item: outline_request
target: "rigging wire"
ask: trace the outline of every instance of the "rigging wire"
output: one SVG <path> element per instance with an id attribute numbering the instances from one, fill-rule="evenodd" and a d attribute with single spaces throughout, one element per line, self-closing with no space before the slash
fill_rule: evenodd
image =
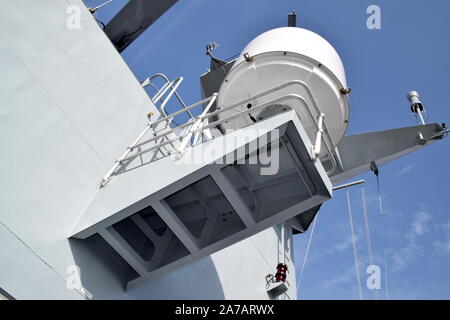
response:
<path id="1" fill-rule="evenodd" d="M 316 223 L 318 216 L 318 214 L 317 213 L 314 219 L 309 239 L 307 245 L 303 262 L 296 289 L 297 289 L 297 298 L 299 297 L 299 293 L 298 295 L 299 290 L 299 286 L 302 278 L 309 252 L 311 245 L 312 239 L 314 232 Z"/>
<path id="2" fill-rule="evenodd" d="M 109 3 L 113 1 L 114 0 L 108 0 L 96 7 L 92 7 L 87 9 L 92 13 L 90 14 L 93 14 L 99 9 Z"/>
<path id="3" fill-rule="evenodd" d="M 358 290 L 359 300 L 363 300 L 363 297 L 361 283 L 359 267 L 359 262 L 356 245 L 356 239 L 354 229 L 352 213 L 350 198 L 348 188 L 346 188 L 348 211 L 349 222 L 351 231 L 354 260 L 355 271 L 356 275 L 357 285 Z"/>
<path id="4" fill-rule="evenodd" d="M 368 250 L 369 265 L 374 265 L 373 251 L 372 246 L 370 232 L 368 217 L 367 209 L 367 205 L 366 201 L 364 184 L 361 184 L 361 194 L 363 209 L 364 225 L 366 241 L 367 246 Z M 373 289 L 374 297 L 377 301 L 379 298 L 377 289 Z"/>
<path id="5" fill-rule="evenodd" d="M 382 199 L 380 188 L 379 174 L 379 170 L 374 160 L 370 164 L 370 168 L 374 173 L 375 174 L 377 179 L 378 197 L 378 201 L 379 205 L 380 213 L 381 216 L 384 216 L 383 212 Z M 388 300 L 389 299 L 388 286 L 387 262 L 386 255 L 386 249 L 384 249 L 384 261 L 385 267 L 384 265 L 385 271 L 385 290 L 386 300 Z M 448 130 L 444 130 L 444 135 L 445 133 Z M 443 127 L 445 127 L 445 124 L 443 124 Z M 387 217 L 383 218 L 386 219 L 386 218 Z M 431 139 L 434 137 L 430 138 Z"/>
<path id="6" fill-rule="evenodd" d="M 348 208 L 348 213 L 352 239 L 352 243 L 354 259 L 357 284 L 359 299 L 362 300 L 363 296 L 361 284 L 361 277 L 359 267 L 359 259 L 357 251 L 356 242 L 355 230 L 354 228 L 352 211 L 350 197 L 348 188 L 350 184 L 346 185 L 336 187 L 340 189 L 346 188 L 346 192 Z M 361 188 L 361 198 L 363 209 L 364 226 L 366 242 L 368 250 L 369 265 L 374 265 L 374 258 L 371 238 L 370 233 L 370 226 L 368 216 L 367 203 L 365 193 L 364 182 L 360 180 Z M 307 245 L 300 274 L 297 283 L 297 295 L 299 299 L 299 292 L 300 284 L 303 278 L 304 271 L 308 258 L 316 223 L 318 216 L 316 215 L 312 225 L 311 231 Z M 385 252 L 385 273 L 386 299 L 388 299 L 387 263 L 386 258 L 386 249 Z M 376 288 L 373 292 L 375 300 L 379 300 L 378 290 L 377 292 Z M 375 172 L 378 178 L 378 171 L 375 167 L 374 174 Z"/>

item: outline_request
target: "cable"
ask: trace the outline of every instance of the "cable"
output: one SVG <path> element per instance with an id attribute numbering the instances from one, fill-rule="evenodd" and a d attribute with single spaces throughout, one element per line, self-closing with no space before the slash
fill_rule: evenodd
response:
<path id="1" fill-rule="evenodd" d="M 318 216 L 318 214 L 317 213 L 314 219 L 310 235 L 305 253 L 305 256 L 303 262 L 302 267 L 297 284 L 297 288 L 296 286 L 297 292 L 297 300 L 299 295 L 298 293 L 299 291 L 300 282 L 302 278 L 304 270 L 308 256 L 309 250 L 311 245 L 312 239 L 314 232 L 316 223 Z"/>
<path id="2" fill-rule="evenodd" d="M 107 1 L 106 1 L 98 6 L 97 7 L 89 8 L 89 10 L 91 13 L 95 13 L 98 9 L 113 1 L 114 0 L 109 0 Z"/>
<path id="3" fill-rule="evenodd" d="M 346 188 L 347 199 L 348 211 L 349 222 L 351 231 L 352 239 L 352 243 L 354 259 L 354 263 L 356 276 L 358 290 L 359 300 L 363 300 L 363 296 L 362 292 L 360 276 L 359 267 L 359 262 L 356 245 L 356 238 L 355 236 L 353 222 L 351 205 L 349 193 L 348 188 Z"/>
<path id="4" fill-rule="evenodd" d="M 364 184 L 361 184 L 361 195 L 363 207 L 364 226 L 365 230 L 366 242 L 368 250 L 369 263 L 371 266 L 374 265 L 373 251 L 372 248 L 370 232 L 368 217 L 367 210 L 367 206 L 366 201 Z M 374 299 L 379 300 L 378 296 L 378 292 L 377 289 L 372 289 L 372 290 L 374 294 Z"/>

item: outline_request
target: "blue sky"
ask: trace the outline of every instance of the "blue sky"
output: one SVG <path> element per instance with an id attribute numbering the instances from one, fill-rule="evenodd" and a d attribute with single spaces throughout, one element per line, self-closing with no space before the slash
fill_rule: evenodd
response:
<path id="1" fill-rule="evenodd" d="M 415 125 L 405 97 L 409 90 L 419 90 L 429 115 L 428 122 L 450 122 L 450 39 L 449 0 L 371 0 L 282 0 L 181 0 L 122 53 L 123 57 L 139 80 L 160 71 L 172 78 L 182 75 L 185 79 L 180 90 L 185 101 L 194 102 L 200 99 L 199 76 L 209 68 L 209 61 L 205 54 L 205 45 L 214 40 L 220 45 L 214 55 L 224 59 L 239 53 L 250 40 L 264 31 L 286 25 L 288 11 L 297 11 L 297 25 L 322 35 L 336 48 L 345 65 L 348 84 L 352 87 L 349 134 Z M 381 167 L 380 177 L 384 216 L 379 214 L 376 179 L 370 172 L 359 177 L 366 180 L 366 192 L 375 263 L 381 267 L 384 276 L 384 253 L 386 253 L 389 294 L 389 299 L 450 299 L 450 169 L 447 164 L 450 157 L 450 141 L 442 141 Z M 333 200 L 327 202 L 320 211 L 310 253 L 299 289 L 299 297 L 303 299 L 357 299 L 357 292 L 345 191 L 336 191 Z M 365 270 L 368 265 L 360 187 L 350 189 L 363 289 L 367 277 Z M 381 30 L 370 30 L 366 27 L 367 7 L 374 4 L 381 8 Z M 301 267 L 310 231 L 295 237 L 295 251 L 298 273 Z M 107 22 L 126 1 L 115 0 L 95 14 L 98 19 Z M 85 0 L 86 5 L 98 5 L 103 1 Z M 384 298 L 386 293 L 383 276 L 380 297 Z M 364 299 L 371 299 L 373 294 L 364 288 Z"/>

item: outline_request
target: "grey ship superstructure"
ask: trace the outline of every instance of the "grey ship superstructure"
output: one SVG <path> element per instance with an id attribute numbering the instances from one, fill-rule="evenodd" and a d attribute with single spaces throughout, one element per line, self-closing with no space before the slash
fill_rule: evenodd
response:
<path id="1" fill-rule="evenodd" d="M 40 1 L 3 1 L 0 6 L 0 63 L 2 72 L 0 91 L 1 168 L 0 235 L 0 287 L 5 298 L 30 299 L 133 299 L 170 298 L 296 299 L 296 289 L 291 234 L 306 231 L 323 202 L 332 198 L 333 185 L 441 139 L 448 130 L 440 124 L 422 124 L 411 127 L 346 136 L 349 117 L 348 87 L 342 62 L 333 47 L 319 35 L 293 26 L 271 30 L 253 39 L 234 61 L 222 61 L 213 57 L 210 70 L 201 77 L 203 100 L 187 106 L 176 91 L 183 78 L 169 79 L 161 73 L 138 82 L 119 53 L 176 1 L 147 2 L 131 0 L 103 30 L 81 0 L 44 0 Z M 422 106 L 417 94 L 411 94 L 412 111 L 420 115 Z M 168 102 L 176 100 L 180 105 L 179 111 L 168 114 L 165 108 Z M 142 6 L 135 20 L 125 20 L 137 6 Z M 144 90 L 145 86 L 154 86 L 156 94 L 150 98 Z M 173 119 L 182 114 L 188 119 L 182 124 Z M 163 80 L 164 86 L 155 86 L 155 79 Z M 243 273 L 242 266 L 253 270 Z"/>

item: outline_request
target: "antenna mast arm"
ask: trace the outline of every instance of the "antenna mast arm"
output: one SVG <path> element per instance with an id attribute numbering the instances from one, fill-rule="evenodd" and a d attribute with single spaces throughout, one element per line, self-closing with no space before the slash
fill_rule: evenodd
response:
<path id="1" fill-rule="evenodd" d="M 345 136 L 337 146 L 341 158 L 342 168 L 331 177 L 331 181 L 335 184 L 352 178 L 371 169 L 371 162 L 375 162 L 379 166 L 412 152 L 443 138 L 447 130 L 442 124 L 427 124 L 417 126 L 374 132 Z"/>

